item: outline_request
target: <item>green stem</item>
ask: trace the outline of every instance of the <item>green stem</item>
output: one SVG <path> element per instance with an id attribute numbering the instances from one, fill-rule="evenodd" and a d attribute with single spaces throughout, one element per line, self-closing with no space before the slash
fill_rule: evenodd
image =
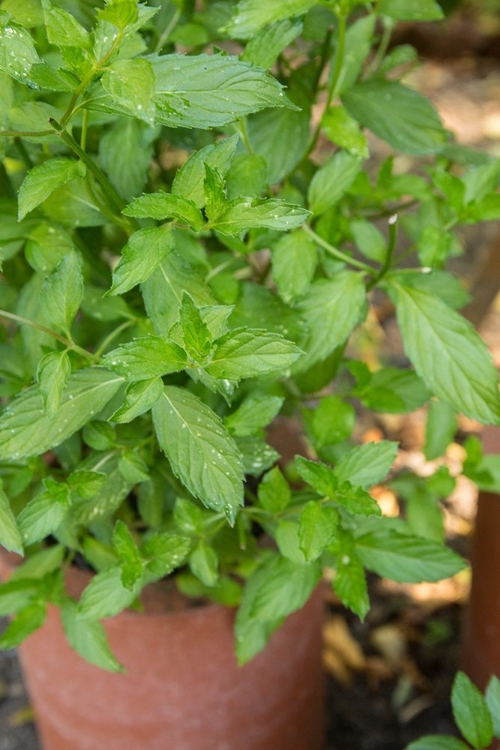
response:
<path id="1" fill-rule="evenodd" d="M 98 358 L 86 350 L 79 346 L 69 339 L 55 332 L 50 329 L 31 320 L 6 311 L 0 308 L 0 317 L 11 320 L 17 323 L 27 325 L 45 334 L 49 335 L 63 344 L 68 348 L 78 353 L 82 356 L 93 361 L 94 361 Z"/>
<path id="2" fill-rule="evenodd" d="M 251 144 L 248 132 L 247 124 L 245 116 L 238 119 L 239 127 L 239 133 L 241 137 L 249 155 L 252 156 L 254 155 L 254 151 Z"/>
<path id="3" fill-rule="evenodd" d="M 368 292 L 385 277 L 392 267 L 398 232 L 397 222 L 398 218 L 398 214 L 394 214 L 389 220 L 389 238 L 385 260 L 383 266 L 375 277 L 367 285 Z"/>
<path id="4" fill-rule="evenodd" d="M 123 331 L 130 327 L 136 322 L 135 318 L 124 322 L 111 332 L 104 340 L 98 348 L 95 353 L 95 357 L 100 357 L 107 348 L 112 341 Z"/>
<path id="5" fill-rule="evenodd" d="M 80 142 L 80 146 L 83 151 L 87 150 L 86 149 L 86 145 L 88 126 L 89 113 L 88 109 L 84 109 L 82 116 L 82 126 Z"/>
<path id="6" fill-rule="evenodd" d="M 11 137 L 15 138 L 30 137 L 44 137 L 54 135 L 53 129 L 50 131 L 0 131 L 0 136 Z"/>
<path id="7" fill-rule="evenodd" d="M 371 62 L 366 70 L 365 79 L 368 78 L 376 72 L 379 68 L 387 51 L 391 38 L 394 25 L 391 18 L 384 17 L 384 28 L 378 49 Z"/>
<path id="8" fill-rule="evenodd" d="M 366 264 L 353 258 L 330 244 L 319 235 L 307 224 L 303 224 L 302 229 L 314 239 L 317 244 L 318 244 L 336 259 L 369 273 L 373 275 L 376 270 Z"/>
<path id="9" fill-rule="evenodd" d="M 168 40 L 170 35 L 177 25 L 181 17 L 182 11 L 182 5 L 179 5 L 177 8 L 170 21 L 159 38 L 157 43 L 153 51 L 155 53 L 159 53 Z"/>

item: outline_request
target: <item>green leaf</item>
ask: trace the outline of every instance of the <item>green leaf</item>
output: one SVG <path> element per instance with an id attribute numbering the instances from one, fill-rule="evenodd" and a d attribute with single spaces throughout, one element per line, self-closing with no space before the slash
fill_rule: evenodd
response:
<path id="1" fill-rule="evenodd" d="M 145 562 L 140 554 L 136 543 L 131 533 L 124 521 L 118 520 L 113 530 L 112 539 L 113 546 L 121 564 L 121 581 L 124 587 L 131 591 L 135 590 L 136 585 L 142 578 L 145 566 Z"/>
<path id="2" fill-rule="evenodd" d="M 40 299 L 44 314 L 49 325 L 69 335 L 71 324 L 80 306 L 83 296 L 83 280 L 80 259 L 74 250 L 65 255 L 55 269 L 47 278 L 41 290 Z"/>
<path id="3" fill-rule="evenodd" d="M 344 107 L 337 106 L 329 109 L 323 117 L 322 123 L 322 127 L 327 137 L 331 142 L 340 147 L 353 156 L 359 158 L 368 158 L 369 154 L 368 146 L 366 137 L 362 132 L 359 124 L 347 111 Z"/>
<path id="4" fill-rule="evenodd" d="M 335 576 L 333 583 L 333 587 L 341 602 L 359 616 L 361 620 L 364 620 L 370 608 L 369 596 L 365 572 L 359 559 L 352 552 L 338 555 Z"/>
<path id="5" fill-rule="evenodd" d="M 494 735 L 497 739 L 500 735 L 500 681 L 496 676 L 492 676 L 489 681 L 485 693 L 485 698 L 492 719 Z"/>
<path id="6" fill-rule="evenodd" d="M 252 618 L 263 621 L 270 621 L 285 617 L 303 606 L 311 595 L 321 576 L 321 567 L 319 563 L 307 565 L 299 564 L 281 557 L 274 556 L 269 558 L 253 575 L 259 579 L 260 585 L 253 598 L 251 613 Z M 245 599 L 245 591 L 242 598 Z"/>
<path id="7" fill-rule="evenodd" d="M 427 418 L 424 451 L 425 456 L 428 461 L 436 459 L 444 454 L 448 446 L 452 441 L 458 428 L 457 418 L 454 409 L 446 403 L 441 401 L 432 401 L 429 407 Z"/>
<path id="8" fill-rule="evenodd" d="M 81 175 L 82 165 L 77 161 L 64 157 L 54 157 L 32 168 L 27 174 L 19 190 L 19 207 L 18 216 L 20 220 L 49 197 L 55 190 Z"/>
<path id="9" fill-rule="evenodd" d="M 364 220 L 355 220 L 350 223 L 350 230 L 354 241 L 361 252 L 369 259 L 378 262 L 384 262 L 387 252 L 387 241 L 379 229 L 373 224 Z"/>
<path id="10" fill-rule="evenodd" d="M 99 158 L 103 168 L 113 185 L 125 200 L 130 200 L 141 192 L 144 187 L 153 152 L 153 142 L 155 131 L 138 120 L 125 117 L 113 123 L 102 135 L 99 142 Z"/>
<path id="11" fill-rule="evenodd" d="M 304 298 L 299 302 L 298 309 L 309 330 L 306 342 L 302 347 L 306 353 L 294 371 L 304 371 L 317 362 L 325 359 L 340 345 L 344 343 L 360 319 L 364 309 L 366 292 L 362 274 L 349 271 L 340 271 L 330 280 L 323 279 L 313 282 Z"/>
<path id="12" fill-rule="evenodd" d="M 37 630 L 43 625 L 46 615 L 46 602 L 36 601 L 19 611 L 15 619 L 11 621 L 0 637 L 0 649 L 10 649 L 15 648 L 21 644 L 30 634 Z"/>
<path id="13" fill-rule="evenodd" d="M 65 555 L 65 550 L 63 546 L 59 544 L 54 545 L 33 554 L 13 571 L 10 581 L 18 581 L 30 579 L 31 583 L 38 580 L 60 568 L 63 562 Z"/>
<path id="14" fill-rule="evenodd" d="M 169 193 L 158 193 L 147 194 L 137 198 L 122 211 L 126 215 L 141 218 L 149 217 L 158 220 L 163 220 L 169 218 L 174 218 L 186 222 L 196 231 L 200 231 L 203 227 L 205 223 L 201 212 L 194 202 L 182 196 Z"/>
<path id="15" fill-rule="evenodd" d="M 411 743 L 407 746 L 406 750 L 469 750 L 469 746 L 465 745 L 462 741 L 454 737 L 443 735 L 428 735 Z"/>
<path id="16" fill-rule="evenodd" d="M 360 536 L 356 540 L 355 552 L 364 566 L 381 576 L 400 582 L 415 583 L 426 581 L 434 582 L 453 575 L 464 569 L 466 565 L 461 557 L 438 542 L 398 533 L 390 529 L 382 528 Z"/>
<path id="17" fill-rule="evenodd" d="M 287 303 L 292 302 L 304 295 L 309 287 L 315 272 L 317 260 L 317 245 L 304 231 L 298 230 L 282 236 L 275 244 L 272 250 L 272 268 L 274 280 L 281 298 Z"/>
<path id="18" fill-rule="evenodd" d="M 192 299 L 188 294 L 184 293 L 180 310 L 180 324 L 184 345 L 187 352 L 196 360 L 202 362 L 210 352 L 212 343 L 212 339 L 208 328 L 203 320 L 199 310 Z"/>
<path id="19" fill-rule="evenodd" d="M 60 444 L 78 430 L 105 406 L 123 382 L 122 378 L 107 371 L 94 368 L 89 368 L 73 373 L 68 380 L 68 385 L 63 395 L 59 411 L 53 420 L 46 415 L 41 392 L 36 386 L 24 391 L 3 413 L 0 419 L 0 460 L 14 460 L 34 455 L 40 455 Z"/>
<path id="20" fill-rule="evenodd" d="M 0 484 L 0 545 L 9 551 L 23 555 L 23 544 L 20 532 L 16 523 L 16 521 L 11 509 L 9 499 L 3 490 Z"/>
<path id="21" fill-rule="evenodd" d="M 427 21 L 438 20 L 444 18 L 443 10 L 436 0 L 381 0 L 378 6 L 378 13 L 388 16 L 397 20 L 422 21 Z"/>
<path id="22" fill-rule="evenodd" d="M 32 65 L 41 61 L 36 51 L 31 34 L 26 30 L 19 26 L 11 23 L 0 24 L 0 70 L 22 83 L 27 83 Z"/>
<path id="23" fill-rule="evenodd" d="M 341 78 L 338 85 L 338 92 L 340 94 L 351 89 L 360 76 L 372 48 L 376 22 L 376 15 L 371 12 L 348 26 L 346 36 L 344 62 L 342 67 Z M 336 60 L 336 55 L 332 62 L 335 64 Z"/>
<path id="24" fill-rule="evenodd" d="M 192 572 L 205 586 L 212 587 L 217 584 L 219 577 L 219 565 L 217 553 L 213 547 L 202 541 L 197 544 L 189 558 L 189 565 Z"/>
<path id="25" fill-rule="evenodd" d="M 253 198 L 235 199 L 227 203 L 227 208 L 220 213 L 214 221 L 213 219 L 209 227 L 224 235 L 234 236 L 252 228 L 265 228 L 285 231 L 298 228 L 308 218 L 310 212 L 297 205 L 290 204 L 280 200 Z"/>
<path id="26" fill-rule="evenodd" d="M 216 342 L 216 348 L 209 364 L 205 366 L 206 371 L 213 377 L 235 381 L 268 373 L 278 370 L 284 371 L 301 356 L 302 352 L 295 344 L 277 335 L 256 329 L 248 330 L 239 329 L 231 332 Z"/>
<path id="27" fill-rule="evenodd" d="M 365 389 L 356 392 L 364 404 L 375 411 L 390 413 L 405 413 L 413 411 L 422 406 L 430 399 L 430 393 L 422 380 L 412 370 L 400 370 L 396 368 L 382 368 L 374 373 Z"/>
<path id="28" fill-rule="evenodd" d="M 385 479 L 393 464 L 397 454 L 398 444 L 387 440 L 383 440 L 377 443 L 367 443 L 351 450 L 340 459 L 335 469 L 339 482 L 348 481 L 354 485 L 366 488 L 371 487 Z"/>
<path id="29" fill-rule="evenodd" d="M 269 25 L 249 40 L 241 59 L 263 68 L 267 70 L 271 68 L 281 52 L 293 42 L 295 38 L 301 34 L 302 30 L 302 23 L 298 22 L 293 22 L 286 18 L 285 19 Z"/>
<path id="30" fill-rule="evenodd" d="M 2 11 L 5 11 L 17 23 L 27 28 L 31 28 L 43 24 L 44 20 L 43 11 L 39 0 L 24 0 L 21 6 L 17 0 L 3 0 L 2 5 Z"/>
<path id="31" fill-rule="evenodd" d="M 152 273 L 173 250 L 175 246 L 173 235 L 169 224 L 158 227 L 146 227 L 135 232 L 129 239 L 128 243 L 124 246 L 120 260 L 113 272 L 113 282 L 109 294 L 113 295 L 122 294 L 138 284 L 146 281 Z"/>
<path id="32" fill-rule="evenodd" d="M 452 406 L 455 410 L 481 422 L 500 424 L 500 404 L 497 373 L 485 344 L 478 336 L 469 322 L 446 306 L 441 300 L 424 291 L 391 283 L 396 302 L 398 320 L 406 353 L 413 363 L 417 372 L 435 395 Z"/>
<path id="33" fill-rule="evenodd" d="M 304 564 L 306 561 L 304 553 L 300 548 L 298 535 L 299 527 L 296 521 L 280 520 L 274 533 L 275 541 L 282 556 L 295 563 Z"/>
<path id="34" fill-rule="evenodd" d="M 360 487 L 353 487 L 349 481 L 344 481 L 340 484 L 336 471 L 325 464 L 308 460 L 301 457 L 296 457 L 295 465 L 300 476 L 321 495 L 326 496 L 352 513 L 365 516 L 381 514 L 380 508 L 374 499 Z"/>
<path id="35" fill-rule="evenodd" d="M 28 502 L 19 515 L 17 521 L 20 532 L 25 545 L 29 545 L 46 538 L 55 532 L 63 521 L 67 513 L 69 490 L 66 485 L 57 492 L 46 491 L 36 496 Z"/>
<path id="36" fill-rule="evenodd" d="M 228 415 L 225 419 L 225 424 L 231 433 L 239 437 L 243 437 L 252 435 L 258 432 L 269 424 L 279 412 L 283 404 L 284 399 L 276 396 L 267 396 L 251 395 L 243 401 L 237 410 Z"/>
<path id="37" fill-rule="evenodd" d="M 135 484 L 151 480 L 148 470 L 148 466 L 138 453 L 133 450 L 125 450 L 122 454 L 118 466 L 119 470 L 123 477 L 130 483 Z"/>
<path id="38" fill-rule="evenodd" d="M 79 497 L 83 499 L 89 499 L 93 497 L 102 490 L 106 480 L 106 474 L 97 471 L 83 470 L 77 470 L 68 475 L 68 483 L 72 491 Z"/>
<path id="39" fill-rule="evenodd" d="M 192 494 L 212 509 L 225 513 L 230 521 L 234 521 L 237 510 L 243 502 L 243 473 L 237 448 L 216 414 L 193 394 L 173 386 L 167 386 L 162 396 L 153 406 L 153 419 L 159 443 L 170 462 L 174 472 Z"/>
<path id="40" fill-rule="evenodd" d="M 187 366 L 187 360 L 185 352 L 176 344 L 163 337 L 150 335 L 146 337 L 136 339 L 115 349 L 104 356 L 103 361 L 104 365 L 131 380 L 146 380 L 182 370 Z"/>
<path id="41" fill-rule="evenodd" d="M 283 87 L 263 70 L 232 56 L 215 54 L 209 55 L 183 56 L 178 53 L 159 57 L 155 56 L 148 57 L 156 77 L 156 122 L 166 126 L 207 129 L 222 126 L 250 113 L 269 107 L 291 106 L 283 92 Z"/>
<path id="42" fill-rule="evenodd" d="M 38 592 L 38 585 L 37 581 L 29 580 L 14 580 L 10 579 L 9 581 L 0 585 L 0 616 L 6 617 L 18 612 L 28 606 Z"/>
<path id="43" fill-rule="evenodd" d="M 141 548 L 141 553 L 145 559 L 151 558 L 147 564 L 147 575 L 152 576 L 152 580 L 156 580 L 168 575 L 175 569 L 179 567 L 185 563 L 191 548 L 191 541 L 185 537 L 168 533 L 158 533 L 150 536 L 144 543 Z"/>
<path id="44" fill-rule="evenodd" d="M 361 168 L 361 159 L 345 151 L 340 151 L 331 158 L 329 162 L 317 171 L 311 181 L 308 191 L 308 200 L 310 208 L 314 215 L 320 215 L 333 206 L 347 191 L 354 181 Z"/>
<path id="45" fill-rule="evenodd" d="M 310 427 L 315 446 L 318 450 L 327 445 L 341 442 L 350 437 L 354 428 L 356 417 L 354 407 L 337 396 L 325 396 L 313 411 Z"/>
<path id="46" fill-rule="evenodd" d="M 97 620 L 114 616 L 131 605 L 138 595 L 141 588 L 139 580 L 131 590 L 122 583 L 122 565 L 116 565 L 100 572 L 94 576 L 83 592 L 77 607 L 77 618 L 82 619 Z"/>
<path id="47" fill-rule="evenodd" d="M 270 185 L 274 185 L 290 174 L 303 158 L 307 150 L 310 139 L 310 107 L 308 101 L 304 102 L 300 99 L 301 111 L 289 109 L 267 110 L 249 117 L 248 126 L 249 137 L 253 151 L 265 160 L 267 167 L 267 179 Z"/>
<path id="48" fill-rule="evenodd" d="M 121 423 L 127 423 L 149 410 L 160 397 L 163 392 L 163 382 L 160 377 L 156 377 L 149 379 L 135 382 L 128 385 L 125 394 L 125 399 L 123 405 L 109 418 L 113 421 Z"/>
<path id="49" fill-rule="evenodd" d="M 205 167 L 204 192 L 205 196 L 205 212 L 211 224 L 215 223 L 217 219 L 229 205 L 226 194 L 224 179 L 217 169 L 213 168 L 206 164 Z"/>
<path id="50" fill-rule="evenodd" d="M 72 648 L 84 659 L 91 664 L 110 672 L 123 672 L 124 669 L 111 652 L 104 628 L 99 622 L 78 618 L 76 603 L 68 599 L 61 608 L 61 617 L 65 634 Z"/>
<path id="51" fill-rule="evenodd" d="M 175 250 L 165 258 L 142 286 L 142 292 L 148 316 L 152 321 L 156 332 L 167 337 L 172 327 L 178 321 L 183 292 L 189 294 L 197 305 L 213 305 L 217 303 L 203 277 L 184 260 Z"/>
<path id="52" fill-rule="evenodd" d="M 287 508 L 290 503 L 291 497 L 291 492 L 287 481 L 278 467 L 275 467 L 265 474 L 258 486 L 258 496 L 259 504 L 271 513 L 278 514 Z"/>
<path id="53" fill-rule="evenodd" d="M 306 13 L 312 6 L 316 4 L 316 0 L 239 0 L 235 15 L 223 31 L 236 39 L 245 39 L 250 38 L 263 27 L 280 20 Z"/>
<path id="54" fill-rule="evenodd" d="M 42 2 L 47 38 L 50 43 L 60 47 L 79 47 L 85 49 L 89 49 L 90 45 L 90 38 L 88 33 L 72 14 L 61 8 L 56 7 L 46 0 Z"/>
<path id="55" fill-rule="evenodd" d="M 40 361 L 37 372 L 37 380 L 43 397 L 45 409 L 48 417 L 52 418 L 56 415 L 60 405 L 62 394 L 66 386 L 68 378 L 71 372 L 71 365 L 67 351 L 60 352 L 50 352 Z"/>
<path id="56" fill-rule="evenodd" d="M 451 698 L 454 718 L 458 727 L 465 738 L 472 746 L 478 750 L 489 747 L 493 738 L 493 728 L 491 716 L 485 699 L 478 689 L 463 672 L 458 672 L 454 681 Z"/>
<path id="57" fill-rule="evenodd" d="M 337 512 L 332 508 L 322 505 L 316 501 L 310 501 L 305 506 L 300 518 L 298 533 L 300 548 L 304 553 L 306 561 L 309 562 L 316 560 L 323 552 L 333 540 L 338 525 L 339 519 Z"/>
<path id="58" fill-rule="evenodd" d="M 230 167 L 238 142 L 238 136 L 234 135 L 215 144 L 207 146 L 195 152 L 176 173 L 172 186 L 172 194 L 191 201 L 200 208 L 205 205 L 204 183 L 206 176 L 206 166 L 216 169 L 223 178 Z"/>
<path id="59" fill-rule="evenodd" d="M 253 476 L 258 477 L 265 471 L 275 464 L 279 460 L 280 456 L 273 447 L 267 444 L 264 439 L 258 436 L 252 436 L 248 437 L 238 437 L 234 440 L 241 454 L 244 473 Z"/>
<path id="60" fill-rule="evenodd" d="M 154 98 L 156 86 L 156 77 L 151 63 L 143 58 L 136 59 L 117 60 L 105 70 L 101 80 L 102 86 L 115 102 L 123 107 L 126 111 L 150 125 L 155 122 L 155 107 Z"/>
<path id="61" fill-rule="evenodd" d="M 446 135 L 437 112 L 427 99 L 417 92 L 397 82 L 378 79 L 357 84 L 343 94 L 343 102 L 350 113 L 362 126 L 366 126 L 376 135 L 387 142 L 396 149 L 410 154 L 421 155 L 439 152 L 445 145 Z"/>

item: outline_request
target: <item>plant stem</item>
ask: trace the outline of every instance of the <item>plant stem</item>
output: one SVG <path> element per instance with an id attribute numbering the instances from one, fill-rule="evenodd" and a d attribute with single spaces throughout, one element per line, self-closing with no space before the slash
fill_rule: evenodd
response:
<path id="1" fill-rule="evenodd" d="M 367 69 L 364 78 L 368 78 L 377 71 L 387 51 L 391 38 L 394 25 L 391 18 L 384 17 L 384 27 L 381 40 L 377 51 Z"/>
<path id="2" fill-rule="evenodd" d="M 80 144 L 81 149 L 84 151 L 86 150 L 86 143 L 88 126 L 88 122 L 89 114 L 88 109 L 84 109 L 82 116 L 82 126 Z"/>
<path id="3" fill-rule="evenodd" d="M 20 324 L 27 325 L 45 334 L 49 335 L 63 344 L 69 349 L 71 349 L 88 359 L 95 361 L 97 357 L 86 350 L 79 346 L 69 339 L 55 332 L 50 329 L 31 320 L 4 310 L 0 308 L 0 317 L 11 320 Z"/>
<path id="4" fill-rule="evenodd" d="M 238 119 L 239 127 L 239 132 L 242 138 L 244 144 L 247 151 L 250 156 L 254 155 L 254 151 L 251 144 L 248 132 L 246 117 L 242 117 Z"/>
<path id="5" fill-rule="evenodd" d="M 375 269 L 362 262 L 355 259 L 330 244 L 319 235 L 307 224 L 303 224 L 302 229 L 314 239 L 321 247 L 338 260 L 371 274 L 375 274 Z"/>
<path id="6" fill-rule="evenodd" d="M 28 137 L 44 137 L 54 135 L 53 130 L 49 131 L 0 131 L 0 136 L 17 138 Z"/>
<path id="7" fill-rule="evenodd" d="M 367 291 L 369 291 L 386 276 L 392 266 L 396 244 L 398 232 L 397 222 L 398 218 L 398 214 L 393 214 L 388 223 L 389 227 L 389 238 L 386 256 L 384 263 L 378 274 L 371 280 L 367 286 Z"/>
<path id="8" fill-rule="evenodd" d="M 121 332 L 125 330 L 136 322 L 135 318 L 124 322 L 111 332 L 104 340 L 98 348 L 95 353 L 95 357 L 100 357 L 109 345 Z"/>
<path id="9" fill-rule="evenodd" d="M 171 19 L 164 30 L 159 38 L 157 43 L 153 51 L 155 53 L 159 53 L 168 40 L 170 35 L 177 25 L 180 19 L 182 12 L 182 5 L 179 5 L 176 10 Z"/>

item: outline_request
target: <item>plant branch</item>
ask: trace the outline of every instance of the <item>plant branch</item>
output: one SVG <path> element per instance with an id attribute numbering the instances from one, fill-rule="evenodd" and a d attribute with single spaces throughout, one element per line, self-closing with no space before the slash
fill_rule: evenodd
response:
<path id="1" fill-rule="evenodd" d="M 71 349 L 81 355 L 90 360 L 94 361 L 98 358 L 91 353 L 79 346 L 69 339 L 55 332 L 50 329 L 31 320 L 4 310 L 0 308 L 0 317 L 11 320 L 17 323 L 27 325 L 45 334 L 49 335 L 63 344 L 69 349 Z"/>
<path id="2" fill-rule="evenodd" d="M 398 228 L 397 224 L 398 216 L 397 214 L 393 214 L 388 223 L 389 227 L 389 238 L 385 260 L 383 266 L 375 277 L 371 280 L 367 286 L 367 290 L 369 291 L 378 283 L 383 279 L 392 267 L 397 238 L 398 232 Z"/>
<path id="3" fill-rule="evenodd" d="M 336 248 L 325 240 L 319 235 L 307 224 L 303 224 L 301 228 L 314 239 L 317 243 L 331 255 L 338 260 L 371 274 L 375 274 L 375 269 L 362 262 L 355 259 L 340 250 Z"/>

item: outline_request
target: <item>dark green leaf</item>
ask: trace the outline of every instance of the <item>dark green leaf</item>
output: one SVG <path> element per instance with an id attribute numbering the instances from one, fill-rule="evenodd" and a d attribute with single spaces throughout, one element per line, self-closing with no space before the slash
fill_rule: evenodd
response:
<path id="1" fill-rule="evenodd" d="M 75 251 L 71 251 L 62 259 L 55 269 L 47 278 L 41 290 L 40 298 L 45 317 L 49 325 L 68 334 L 73 320 L 78 310 L 83 297 L 83 279 L 79 257 Z"/>
<path id="2" fill-rule="evenodd" d="M 66 386 L 68 378 L 71 372 L 71 365 L 67 351 L 61 352 L 50 352 L 42 358 L 38 366 L 37 377 L 39 387 L 43 397 L 45 409 L 48 417 L 53 418 L 56 414 L 60 405 L 62 394 Z"/>
<path id="3" fill-rule="evenodd" d="M 204 220 L 201 212 L 194 202 L 182 196 L 169 193 L 153 193 L 141 196 L 137 198 L 124 209 L 123 213 L 127 215 L 142 218 L 148 217 L 160 220 L 172 218 L 187 222 L 194 230 L 199 231 L 204 227 Z"/>
<path id="4" fill-rule="evenodd" d="M 298 228 L 307 218 L 310 213 L 299 206 L 290 204 L 280 200 L 253 198 L 246 199 L 236 199 L 228 203 L 228 207 L 218 215 L 216 219 L 211 222 L 211 227 L 222 234 L 235 236 L 248 229 L 260 227 L 282 231 Z"/>
<path id="5" fill-rule="evenodd" d="M 187 362 L 186 353 L 176 344 L 163 337 L 150 335 L 150 336 L 136 339 L 115 349 L 107 354 L 103 359 L 104 365 L 131 380 L 147 380 L 184 369 Z"/>
<path id="6" fill-rule="evenodd" d="M 90 45 L 90 38 L 88 32 L 80 24 L 72 14 L 61 8 L 56 7 L 46 0 L 43 0 L 42 4 L 48 41 L 52 44 L 61 47 L 80 47 L 84 49 L 88 49 Z"/>
<path id="7" fill-rule="evenodd" d="M 230 521 L 234 520 L 237 510 L 243 502 L 243 473 L 237 448 L 216 414 L 193 394 L 172 386 L 167 386 L 162 396 L 153 406 L 153 418 L 159 443 L 171 463 L 172 469 L 192 494 L 209 507 L 225 513 Z"/>
<path id="8" fill-rule="evenodd" d="M 218 564 L 218 557 L 214 548 L 202 541 L 197 544 L 189 558 L 189 565 L 192 572 L 205 586 L 212 587 L 216 585 L 219 577 Z"/>
<path id="9" fill-rule="evenodd" d="M 23 83 L 27 83 L 32 65 L 41 61 L 36 51 L 31 35 L 28 31 L 17 25 L 12 23 L 3 23 L 0 27 L 0 71 L 1 71 Z"/>
<path id="10" fill-rule="evenodd" d="M 113 273 L 113 283 L 109 293 L 113 295 L 122 294 L 138 284 L 147 280 L 151 274 L 172 251 L 175 245 L 170 225 L 164 225 L 160 227 L 149 227 L 139 230 L 132 235 L 123 249 L 120 260 Z"/>
<path id="11" fill-rule="evenodd" d="M 245 39 L 253 37 L 255 33 L 268 24 L 305 13 L 315 4 L 317 0 L 239 0 L 235 15 L 225 29 L 226 33 L 236 38 Z"/>
<path id="12" fill-rule="evenodd" d="M 309 186 L 308 193 L 308 202 L 313 214 L 320 215 L 333 206 L 347 191 L 354 181 L 361 168 L 361 160 L 347 151 L 341 151 L 336 154 L 322 167 L 316 172 Z"/>
<path id="13" fill-rule="evenodd" d="M 303 606 L 311 595 L 321 576 L 321 567 L 319 563 L 307 565 L 295 563 L 287 559 L 279 557 L 270 557 L 257 571 L 254 575 L 259 578 L 260 585 L 253 599 L 251 610 L 251 617 L 262 621 L 270 621 L 285 617 Z"/>
<path id="14" fill-rule="evenodd" d="M 77 161 L 64 157 L 55 157 L 32 168 L 26 176 L 19 191 L 19 220 L 23 219 L 26 215 L 44 201 L 58 188 L 81 175 L 82 165 Z"/>
<path id="15" fill-rule="evenodd" d="M 410 743 L 405 750 L 469 750 L 469 747 L 460 740 L 454 737 L 443 735 L 429 735 Z"/>
<path id="16" fill-rule="evenodd" d="M 109 129 L 102 134 L 99 144 L 99 155 L 102 166 L 114 187 L 125 200 L 130 200 L 144 188 L 153 151 L 153 139 L 156 132 L 138 120 L 130 118 L 124 118 L 114 123 Z"/>
<path id="17" fill-rule="evenodd" d="M 337 512 L 332 507 L 322 506 L 318 501 L 311 501 L 305 506 L 300 518 L 298 536 L 301 549 L 304 553 L 306 561 L 310 562 L 317 559 L 329 545 L 334 537 L 338 525 L 339 519 Z"/>
<path id="18" fill-rule="evenodd" d="M 317 261 L 317 245 L 304 231 L 298 230 L 282 236 L 274 246 L 272 252 L 272 263 L 273 277 L 280 295 L 285 302 L 290 303 L 301 297 L 307 290 L 313 278 Z"/>
<path id="19" fill-rule="evenodd" d="M 72 491 L 78 496 L 83 499 L 89 499 L 101 491 L 106 480 L 106 474 L 97 471 L 83 470 L 77 470 L 68 475 L 68 483 Z"/>
<path id="20" fill-rule="evenodd" d="M 141 548 L 141 553 L 145 559 L 150 558 L 147 564 L 147 575 L 151 575 L 153 580 L 161 578 L 169 574 L 175 569 L 184 564 L 191 548 L 191 542 L 188 538 L 168 533 L 159 533 L 150 536 Z"/>
<path id="21" fill-rule="evenodd" d="M 242 56 L 243 60 L 254 64 L 265 69 L 270 69 L 281 52 L 292 43 L 297 36 L 299 36 L 302 30 L 302 23 L 285 19 L 269 25 L 256 35 L 251 37 Z"/>
<path id="22" fill-rule="evenodd" d="M 156 86 L 155 74 L 151 63 L 141 57 L 137 59 L 118 60 L 106 69 L 101 81 L 103 87 L 115 102 L 123 107 L 126 111 L 150 125 L 155 122 L 155 108 L 154 97 Z"/>
<path id="23" fill-rule="evenodd" d="M 334 589 L 341 602 L 359 616 L 363 621 L 369 611 L 370 605 L 365 572 L 359 559 L 352 553 L 341 554 L 337 560 L 335 577 L 333 583 Z"/>
<path id="24" fill-rule="evenodd" d="M 216 342 L 216 348 L 210 362 L 205 368 L 211 376 L 234 381 L 269 373 L 275 370 L 285 370 L 302 355 L 301 350 L 291 342 L 277 335 L 258 330 L 235 330 Z"/>
<path id="25" fill-rule="evenodd" d="M 48 491 L 42 493 L 36 496 L 28 502 L 19 515 L 17 520 L 19 529 L 25 545 L 29 545 L 46 538 L 56 531 L 66 516 L 69 490 L 65 485 L 65 491 L 58 495 Z"/>
<path id="26" fill-rule="evenodd" d="M 275 467 L 264 475 L 258 487 L 258 494 L 259 504 L 271 513 L 276 514 L 284 510 L 289 505 L 291 498 L 291 492 L 288 483 L 279 468 Z"/>
<path id="27" fill-rule="evenodd" d="M 215 144 L 207 146 L 193 153 L 187 161 L 177 172 L 172 185 L 172 194 L 180 196 L 191 201 L 200 208 L 205 205 L 204 183 L 206 176 L 206 165 L 217 170 L 223 178 L 230 167 L 238 142 L 238 136 L 234 135 Z"/>
<path id="28" fill-rule="evenodd" d="M 209 329 L 203 320 L 199 309 L 189 295 L 184 293 L 180 310 L 180 324 L 184 346 L 187 352 L 197 361 L 203 362 L 210 352 L 212 347 L 212 340 Z"/>
<path id="29" fill-rule="evenodd" d="M 163 392 L 163 383 L 160 377 L 139 381 L 129 384 L 125 393 L 125 400 L 121 407 L 112 415 L 111 420 L 121 423 L 127 423 L 149 410 L 160 397 Z"/>
<path id="30" fill-rule="evenodd" d="M 356 415 L 353 406 L 336 396 L 324 396 L 314 410 L 310 424 L 311 431 L 315 446 L 320 450 L 324 446 L 340 442 L 347 439 L 351 434 L 354 428 Z"/>
<path id="31" fill-rule="evenodd" d="M 394 442 L 384 440 L 377 443 L 367 443 L 351 450 L 342 457 L 334 470 L 339 482 L 347 481 L 354 485 L 366 488 L 371 487 L 385 479 L 392 466 L 397 454 L 398 444 Z"/>
<path id="32" fill-rule="evenodd" d="M 250 395 L 237 409 L 225 418 L 225 423 L 230 432 L 239 437 L 243 437 L 253 435 L 269 424 L 279 412 L 283 403 L 283 399 L 275 396 L 268 396 Z"/>

